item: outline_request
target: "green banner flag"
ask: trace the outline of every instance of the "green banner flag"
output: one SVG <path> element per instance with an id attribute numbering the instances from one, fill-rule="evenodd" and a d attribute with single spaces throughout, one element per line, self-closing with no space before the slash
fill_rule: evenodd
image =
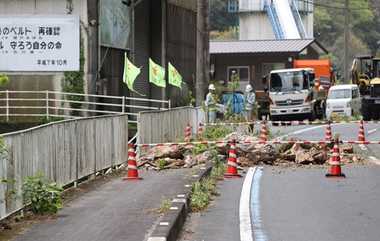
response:
<path id="1" fill-rule="evenodd" d="M 154 84 L 157 86 L 165 88 L 166 87 L 165 74 L 165 69 L 159 65 L 153 62 L 152 59 L 149 59 L 149 82 Z"/>
<path id="2" fill-rule="evenodd" d="M 130 62 L 127 56 L 127 54 L 125 54 L 125 61 L 123 78 L 123 82 L 127 84 L 127 85 L 130 90 L 135 92 L 137 93 L 139 92 L 135 91 L 133 87 L 134 83 L 135 80 L 140 73 L 141 72 L 140 68 L 137 67 Z"/>
<path id="3" fill-rule="evenodd" d="M 182 77 L 174 66 L 169 62 L 168 69 L 168 76 L 169 84 L 170 84 L 179 88 L 181 88 L 182 81 Z"/>

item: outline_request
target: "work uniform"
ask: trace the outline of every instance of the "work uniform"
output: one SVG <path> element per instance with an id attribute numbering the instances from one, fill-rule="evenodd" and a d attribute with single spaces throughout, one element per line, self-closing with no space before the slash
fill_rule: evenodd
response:
<path id="1" fill-rule="evenodd" d="M 255 101 L 256 97 L 254 92 L 252 91 L 250 92 L 246 92 L 244 97 L 245 103 L 245 113 L 247 121 L 252 121 L 254 117 L 255 105 Z"/>
<path id="2" fill-rule="evenodd" d="M 213 123 L 216 121 L 217 105 L 216 97 L 214 93 L 209 92 L 206 97 L 205 104 L 205 105 L 207 108 L 208 117 L 208 121 L 209 123 Z"/>

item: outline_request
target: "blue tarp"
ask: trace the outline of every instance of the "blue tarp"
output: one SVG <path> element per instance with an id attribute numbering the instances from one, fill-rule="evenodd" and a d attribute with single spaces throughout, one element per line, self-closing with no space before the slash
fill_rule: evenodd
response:
<path id="1" fill-rule="evenodd" d="M 236 114 L 241 114 L 244 110 L 244 95 L 240 93 L 227 93 L 222 95 L 222 103 L 227 109 L 229 104 L 232 104 L 232 112 Z"/>

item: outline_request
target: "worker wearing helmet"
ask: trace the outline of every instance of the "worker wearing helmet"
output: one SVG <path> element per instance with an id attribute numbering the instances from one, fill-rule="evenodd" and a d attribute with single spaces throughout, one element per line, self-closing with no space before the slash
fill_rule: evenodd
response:
<path id="1" fill-rule="evenodd" d="M 206 97 L 205 104 L 207 112 L 208 117 L 208 121 L 209 123 L 213 123 L 216 121 L 217 105 L 217 98 L 215 92 L 216 88 L 215 88 L 214 84 L 210 84 L 208 88 L 209 90 L 209 92 Z"/>
<path id="2" fill-rule="evenodd" d="M 254 117 L 254 113 L 256 97 L 252 87 L 250 84 L 248 84 L 245 89 L 244 101 L 245 103 L 245 112 L 247 121 L 253 121 Z"/>

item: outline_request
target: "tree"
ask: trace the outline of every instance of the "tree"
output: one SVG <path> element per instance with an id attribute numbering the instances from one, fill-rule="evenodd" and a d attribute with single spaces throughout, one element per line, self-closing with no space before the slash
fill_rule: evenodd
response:
<path id="1" fill-rule="evenodd" d="M 378 0 L 350 0 L 350 24 L 350 55 L 350 59 L 351 61 L 356 54 L 371 54 L 375 55 L 378 51 L 379 47 L 378 41 L 380 38 L 380 5 Z M 316 5 L 314 14 L 315 32 L 316 37 L 332 54 L 332 59 L 338 70 L 343 71 L 343 50 L 344 45 L 343 41 L 344 29 L 344 16 L 345 12 L 344 7 L 344 1 L 319 0 L 318 3 L 324 6 Z M 327 8 L 325 6 L 331 6 Z"/>
<path id="2" fill-rule="evenodd" d="M 233 27 L 237 27 L 239 23 L 239 18 L 237 13 L 232 13 L 228 12 L 227 5 L 228 7 L 228 0 L 210 0 L 210 30 L 213 31 L 224 31 L 228 30 Z"/>

